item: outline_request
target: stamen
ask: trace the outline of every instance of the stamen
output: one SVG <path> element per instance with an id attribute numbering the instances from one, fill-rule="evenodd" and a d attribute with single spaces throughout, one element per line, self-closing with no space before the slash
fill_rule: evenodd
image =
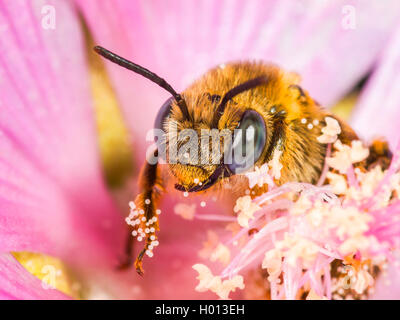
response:
<path id="1" fill-rule="evenodd" d="M 252 200 L 249 195 L 238 199 L 235 211 L 247 217 L 239 230 L 234 231 L 234 236 L 222 243 L 217 238 L 201 251 L 203 257 L 207 248 L 209 257 L 215 262 L 226 255 L 221 252 L 235 252 L 227 267 L 216 277 L 206 269 L 197 265 L 201 290 L 212 290 L 203 280 L 222 282 L 225 277 L 233 278 L 247 266 L 260 264 L 265 259 L 263 266 L 268 269 L 271 298 L 278 299 L 282 298 L 293 299 L 304 293 L 310 298 L 363 299 L 372 292 L 377 268 L 384 272 L 388 261 L 399 264 L 391 255 L 390 250 L 399 244 L 400 216 L 400 172 L 400 161 L 394 169 L 382 170 L 379 166 L 367 171 L 354 168 L 353 164 L 364 160 L 368 155 L 368 149 L 363 147 L 361 143 L 356 141 L 347 147 L 339 141 L 335 143 L 336 152 L 330 157 L 330 143 L 327 148 L 327 159 L 336 158 L 333 163 L 326 162 L 320 181 L 321 185 L 328 178 L 331 185 L 319 186 L 303 183 L 287 183 L 281 186 L 271 186 L 268 192 L 257 198 Z M 350 289 L 341 282 L 346 276 L 351 284 Z M 336 267 L 333 261 L 341 261 L 345 267 Z M 258 232 L 249 237 L 248 232 L 256 228 Z M 331 268 L 338 271 L 331 278 Z M 331 164 L 336 171 L 328 171 Z M 341 194 L 339 199 L 333 192 Z M 202 215 L 194 215 L 198 220 Z M 235 246 L 240 246 L 239 251 Z"/>

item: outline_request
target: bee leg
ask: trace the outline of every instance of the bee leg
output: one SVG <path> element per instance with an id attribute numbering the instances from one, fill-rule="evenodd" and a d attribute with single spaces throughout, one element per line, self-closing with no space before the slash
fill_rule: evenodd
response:
<path id="1" fill-rule="evenodd" d="M 142 169 L 139 179 L 139 188 L 141 192 L 136 198 L 134 202 L 136 207 L 130 218 L 131 218 L 133 228 L 132 235 L 140 242 L 144 240 L 145 242 L 144 247 L 136 259 L 134 264 L 136 270 L 139 275 L 143 275 L 143 271 L 142 262 L 145 254 L 150 257 L 152 257 L 154 247 L 158 246 L 156 231 L 159 231 L 159 224 L 158 215 L 160 212 L 157 208 L 163 189 L 162 178 L 161 180 L 160 171 L 157 165 L 146 162 Z"/>
<path id="2" fill-rule="evenodd" d="M 138 195 L 135 201 L 138 211 L 136 221 L 135 229 L 131 234 L 140 242 L 144 240 L 145 242 L 144 247 L 137 257 L 134 264 L 138 274 L 143 275 L 142 262 L 145 254 L 151 258 L 153 255 L 153 248 L 158 246 L 156 231 L 159 231 L 159 220 L 158 220 L 156 207 L 161 193 L 155 185 L 154 188 L 148 191 L 145 191 Z"/>
<path id="3" fill-rule="evenodd" d="M 383 170 L 386 170 L 390 165 L 391 160 L 393 156 L 393 155 L 389 148 L 387 141 L 383 140 L 374 140 L 369 147 L 369 155 L 366 161 L 366 166 L 368 170 L 369 170 L 378 165 L 380 165 Z"/>

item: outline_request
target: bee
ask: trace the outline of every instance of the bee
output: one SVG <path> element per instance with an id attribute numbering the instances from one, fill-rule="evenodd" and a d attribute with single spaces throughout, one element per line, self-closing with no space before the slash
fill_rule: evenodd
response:
<path id="1" fill-rule="evenodd" d="M 342 131 L 338 137 L 342 143 L 347 144 L 358 138 L 350 126 L 336 116 L 325 110 L 299 85 L 300 79 L 298 75 L 285 71 L 274 65 L 261 62 L 239 62 L 222 65 L 210 70 L 181 93 L 177 93 L 166 81 L 154 73 L 97 45 L 94 50 L 103 57 L 148 79 L 157 84 L 172 95 L 161 107 L 156 118 L 154 127 L 164 132 L 163 137 L 158 137 L 156 150 L 153 155 L 157 158 L 162 151 L 166 163 L 167 179 L 173 178 L 175 189 L 180 191 L 202 193 L 208 191 L 215 192 L 228 183 L 235 187 L 236 192 L 244 194 L 249 188 L 248 179 L 239 173 L 270 162 L 277 153 L 282 167 L 280 177 L 275 181 L 278 186 L 290 181 L 316 183 L 321 175 L 327 152 L 327 145 L 318 142 L 317 137 L 321 135 L 321 130 L 326 124 L 325 117 L 332 117 L 339 122 Z M 158 245 L 156 233 L 159 229 L 158 206 L 162 195 L 166 190 L 165 177 L 157 161 L 146 161 L 139 176 L 139 186 L 140 192 L 134 202 L 136 207 L 132 234 L 140 241 L 144 240 L 145 244 L 134 263 L 137 273 L 143 274 L 142 260 L 145 254 L 151 257 L 153 248 Z M 243 156 L 243 149 L 251 145 L 250 153 L 252 161 L 237 161 L 236 157 L 226 160 L 224 153 L 227 149 L 225 145 L 213 149 L 206 137 L 213 138 L 213 134 L 206 136 L 204 132 L 216 132 L 216 140 L 220 141 L 227 139 L 232 142 L 228 145 L 228 150 Z M 184 148 L 186 140 L 190 140 L 187 135 L 183 140 L 171 135 L 171 126 L 178 134 L 188 130 L 205 139 L 206 143 L 202 145 L 198 139 L 193 145 L 195 152 L 188 152 L 190 148 Z M 373 145 L 370 154 L 375 163 L 381 156 L 388 156 L 387 143 Z M 267 185 L 260 187 L 256 186 L 250 190 L 253 197 L 267 191 Z M 178 156 L 176 161 L 172 161 L 171 149 L 185 149 Z M 206 153 L 205 162 L 200 162 L 196 159 L 201 152 Z M 131 239 L 127 246 L 127 254 L 132 250 Z M 238 130 L 247 133 L 240 136 L 233 133 Z M 224 132 L 223 136 L 218 134 Z"/>

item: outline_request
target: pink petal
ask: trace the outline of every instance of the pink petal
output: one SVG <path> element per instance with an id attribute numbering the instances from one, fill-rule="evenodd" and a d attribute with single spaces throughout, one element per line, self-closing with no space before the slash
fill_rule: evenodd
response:
<path id="1" fill-rule="evenodd" d="M 400 298 L 400 271 L 398 267 L 391 265 L 388 269 L 386 275 L 383 275 L 378 278 L 374 289 L 374 293 L 371 295 L 370 299 L 379 300 L 396 299 L 396 300 Z"/>
<path id="2" fill-rule="evenodd" d="M 381 56 L 377 67 L 368 83 L 366 88 L 362 95 L 352 118 L 352 122 L 353 126 L 364 139 L 370 139 L 382 136 L 389 140 L 392 150 L 396 147 L 400 137 L 399 125 L 400 123 L 400 76 L 399 72 L 400 68 L 400 24 L 399 24 L 387 47 Z"/>
<path id="3" fill-rule="evenodd" d="M 0 102 L 2 110 L 0 114 L 0 250 L 4 252 L 25 250 L 55 255 L 76 266 L 81 265 L 93 266 L 100 262 L 114 265 L 122 247 L 124 233 L 123 222 L 105 189 L 101 174 L 87 72 L 80 25 L 71 3 L 64 1 L 9 1 L 0 3 Z M 47 31 L 41 26 L 43 15 L 41 11 L 44 4 L 54 6 L 56 10 L 56 29 Z"/>
<path id="4" fill-rule="evenodd" d="M 42 286 L 42 283 L 39 279 L 32 275 L 23 267 L 9 254 L 0 254 L 0 300 L 11 299 L 41 300 L 48 299 L 69 299 L 71 298 L 57 290 Z"/>
<path id="5" fill-rule="evenodd" d="M 202 261 L 198 254 L 203 245 L 203 242 L 207 240 L 207 229 L 214 230 L 219 227 L 223 228 L 226 224 L 213 221 L 193 220 L 191 221 L 185 220 L 168 209 L 173 207 L 174 200 L 170 197 L 166 197 L 163 212 L 160 216 L 160 224 L 161 228 L 160 237 L 160 244 L 154 251 L 154 257 L 144 262 L 145 274 L 137 283 L 143 290 L 143 294 L 139 299 L 217 299 L 216 295 L 212 293 L 199 293 L 194 290 L 198 283 L 196 279 L 197 274 L 192 268 L 193 265 Z M 212 201 L 207 201 L 207 205 L 204 209 L 199 206 L 201 200 L 189 194 L 188 204 L 196 203 L 196 214 L 214 213 L 223 214 L 224 211 Z"/>
<path id="6" fill-rule="evenodd" d="M 219 223 L 199 221 L 188 221 L 165 210 L 160 217 L 161 232 L 159 234 L 160 245 L 155 249 L 153 258 L 145 258 L 143 265 L 145 273 L 143 277 L 139 276 L 133 268 L 125 271 L 103 270 L 91 270 L 90 278 L 95 279 L 95 284 L 113 298 L 124 299 L 215 299 L 217 295 L 210 293 L 199 293 L 194 290 L 198 282 L 196 279 L 197 273 L 191 268 L 193 264 L 203 261 L 198 257 L 198 252 L 202 247 L 202 242 L 207 239 L 206 235 L 208 226 L 214 228 Z M 143 242 L 136 242 L 134 245 L 136 254 L 141 250 Z M 165 207 L 172 207 L 171 200 L 167 199 Z M 208 210 L 213 210 L 212 204 L 207 204 Z M 208 212 L 204 209 L 195 211 L 198 213 Z M 221 227 L 225 226 L 221 222 Z"/>
<path id="7" fill-rule="evenodd" d="M 205 238 L 205 222 L 187 223 L 178 217 L 162 216 L 161 244 L 152 260 L 145 261 L 146 275 L 141 279 L 133 269 L 126 272 L 118 272 L 114 269 L 121 254 L 126 231 L 122 218 L 115 208 L 103 184 L 96 145 L 96 139 L 81 30 L 76 16 L 69 3 L 64 1 L 11 1 L 0 5 L 0 31 L 2 39 L 0 46 L 0 79 L 8 79 L 0 82 L 0 99 L 2 110 L 0 120 L 0 252 L 29 251 L 45 253 L 59 257 L 79 271 L 82 278 L 86 278 L 115 298 L 180 298 L 184 299 L 209 297 L 194 291 L 196 274 L 190 267 L 198 261 L 197 252 Z M 0 278 L 0 286 L 4 282 L 2 296 L 10 298 L 26 298 L 40 286 L 40 281 L 28 274 L 13 258 L 8 257 L 3 259 L 7 267 L 7 277 Z M 56 8 L 57 26 L 54 31 L 41 28 L 41 5 L 50 3 Z M 52 298 L 50 292 L 42 298 Z M 180 284 L 172 287 L 174 281 Z"/>
<path id="8" fill-rule="evenodd" d="M 126 0 L 108 1 L 75 1 L 86 17 L 98 43 L 154 71 L 167 79 L 178 90 L 182 90 L 194 79 L 213 66 L 229 61 L 241 59 L 260 59 L 277 63 L 286 69 L 298 72 L 303 78 L 304 86 L 321 104 L 330 105 L 347 92 L 372 66 L 399 14 L 400 5 L 399 1 L 386 1 L 384 5 L 376 1 L 295 1 L 247 1 L 173 1 L 164 2 L 154 1 L 130 1 Z M 109 64 L 109 70 L 131 126 L 139 145 L 143 146 L 146 132 L 152 127 L 156 113 L 168 95 L 154 84 L 117 66 Z M 347 14 L 343 11 L 346 5 L 352 5 L 356 16 L 355 29 L 344 29 L 342 23 Z"/>

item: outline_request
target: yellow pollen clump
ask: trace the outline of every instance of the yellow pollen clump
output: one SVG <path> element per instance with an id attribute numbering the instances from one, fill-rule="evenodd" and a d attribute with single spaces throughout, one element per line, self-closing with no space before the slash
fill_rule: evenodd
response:
<path id="1" fill-rule="evenodd" d="M 301 195 L 299 198 L 293 205 L 290 209 L 290 213 L 293 215 L 301 215 L 303 214 L 312 208 L 313 204 L 312 203 L 307 196 Z"/>
<path id="2" fill-rule="evenodd" d="M 374 192 L 376 188 L 377 188 L 384 176 L 384 173 L 382 169 L 378 164 L 377 166 L 365 173 L 358 170 L 356 172 L 357 177 L 360 182 L 361 189 L 360 191 L 363 195 L 365 197 L 369 197 L 374 195 Z"/>
<path id="3" fill-rule="evenodd" d="M 357 140 L 358 141 L 352 141 L 351 146 L 350 155 L 352 163 L 355 163 L 360 162 L 366 159 L 369 155 L 369 149 L 363 146 L 362 142 Z"/>
<path id="4" fill-rule="evenodd" d="M 236 204 L 234 208 L 234 212 L 239 213 L 238 216 L 238 222 L 240 226 L 248 228 L 249 226 L 249 220 L 252 219 L 255 212 L 261 209 L 262 208 L 252 201 L 250 196 L 244 196 L 237 199 Z"/>
<path id="5" fill-rule="evenodd" d="M 326 175 L 329 181 L 329 183 L 332 188 L 332 192 L 339 195 L 341 194 L 345 194 L 347 190 L 347 183 L 345 177 L 342 175 L 336 174 L 332 172 L 327 172 L 327 175 Z"/>
<path id="6" fill-rule="evenodd" d="M 276 243 L 276 248 L 281 251 L 287 262 L 294 268 L 297 264 L 298 260 L 300 260 L 304 267 L 309 268 L 315 262 L 316 256 L 319 251 L 319 247 L 313 242 L 297 234 L 291 235 L 289 233 L 285 233 L 284 240 L 280 241 Z"/>
<path id="7" fill-rule="evenodd" d="M 329 227 L 336 229 L 336 233 L 339 238 L 343 239 L 346 237 L 353 237 L 361 235 L 369 229 L 368 223 L 372 220 L 372 217 L 368 214 L 364 212 L 360 212 L 357 208 L 353 207 L 349 207 L 345 208 L 336 206 L 331 209 L 330 215 L 326 217 L 327 221 Z"/>
<path id="8" fill-rule="evenodd" d="M 332 157 L 328 157 L 326 160 L 328 165 L 333 168 L 339 171 L 340 173 L 345 174 L 352 164 L 362 161 L 368 157 L 369 153 L 368 148 L 363 148 L 361 141 L 352 141 L 351 147 L 347 145 L 342 144 L 340 140 L 337 140 L 334 145 L 336 150 Z"/>
<path id="9" fill-rule="evenodd" d="M 361 235 L 357 235 L 347 239 L 341 244 L 339 248 L 339 252 L 344 256 L 349 255 L 353 255 L 358 251 L 362 252 L 363 253 L 371 247 L 371 243 L 375 242 L 373 237 L 368 237 Z"/>
<path id="10" fill-rule="evenodd" d="M 218 261 L 222 263 L 224 265 L 228 265 L 228 264 L 230 261 L 230 255 L 231 257 L 230 251 L 228 247 L 221 243 L 219 243 L 215 250 L 212 253 L 210 257 L 210 260 L 213 262 Z"/>
<path id="11" fill-rule="evenodd" d="M 188 220 L 192 220 L 194 219 L 196 206 L 195 204 L 191 204 L 191 205 L 183 203 L 179 203 L 174 206 L 174 213 L 182 217 L 183 219 Z"/>
<path id="12" fill-rule="evenodd" d="M 366 289 L 374 284 L 374 280 L 373 278 L 368 271 L 361 269 L 356 274 L 356 280 L 354 285 L 354 289 L 358 294 L 362 294 Z"/>
<path id="13" fill-rule="evenodd" d="M 329 206 L 325 203 L 321 201 L 316 201 L 313 206 L 311 210 L 310 209 L 306 216 L 307 220 L 310 224 L 312 226 L 315 228 L 319 227 L 323 223 L 325 218 L 330 214 L 330 210 Z"/>
<path id="14" fill-rule="evenodd" d="M 243 277 L 239 275 L 234 276 L 230 279 L 223 280 L 218 276 L 214 276 L 211 271 L 208 267 L 202 264 L 196 264 L 191 267 L 199 273 L 198 277 L 199 283 L 195 289 L 196 291 L 200 292 L 204 292 L 209 290 L 217 294 L 220 298 L 225 300 L 229 299 L 229 294 L 237 289 L 244 289 Z"/>
<path id="15" fill-rule="evenodd" d="M 255 170 L 251 172 L 248 172 L 244 174 L 248 179 L 249 181 L 249 186 L 251 190 L 255 185 L 257 185 L 261 188 L 264 184 L 273 185 L 273 181 L 271 176 L 269 174 L 269 166 L 266 162 L 266 164 L 264 164 L 260 167 L 255 166 Z"/>
<path id="16" fill-rule="evenodd" d="M 203 242 L 203 248 L 199 251 L 198 256 L 204 259 L 208 259 L 214 251 L 217 246 L 219 242 L 219 238 L 216 232 L 209 230 L 207 232 L 207 241 Z"/>
<path id="17" fill-rule="evenodd" d="M 272 282 L 272 281 L 276 281 L 281 273 L 282 269 L 282 253 L 280 250 L 274 249 L 270 249 L 272 250 L 267 251 L 263 260 L 262 264 L 262 268 L 267 270 L 269 274 L 268 280 Z"/>
<path id="18" fill-rule="evenodd" d="M 273 156 L 273 158 L 268 164 L 271 169 L 271 173 L 274 178 L 276 179 L 280 179 L 281 175 L 281 170 L 283 167 L 279 160 L 282 153 L 282 151 L 280 150 L 275 150 Z"/>
<path id="19" fill-rule="evenodd" d="M 333 143 L 337 140 L 337 136 L 341 133 L 341 128 L 338 121 L 335 119 L 331 117 L 325 117 L 326 126 L 320 130 L 324 133 L 316 139 L 321 143 L 325 144 L 329 143 Z"/>

